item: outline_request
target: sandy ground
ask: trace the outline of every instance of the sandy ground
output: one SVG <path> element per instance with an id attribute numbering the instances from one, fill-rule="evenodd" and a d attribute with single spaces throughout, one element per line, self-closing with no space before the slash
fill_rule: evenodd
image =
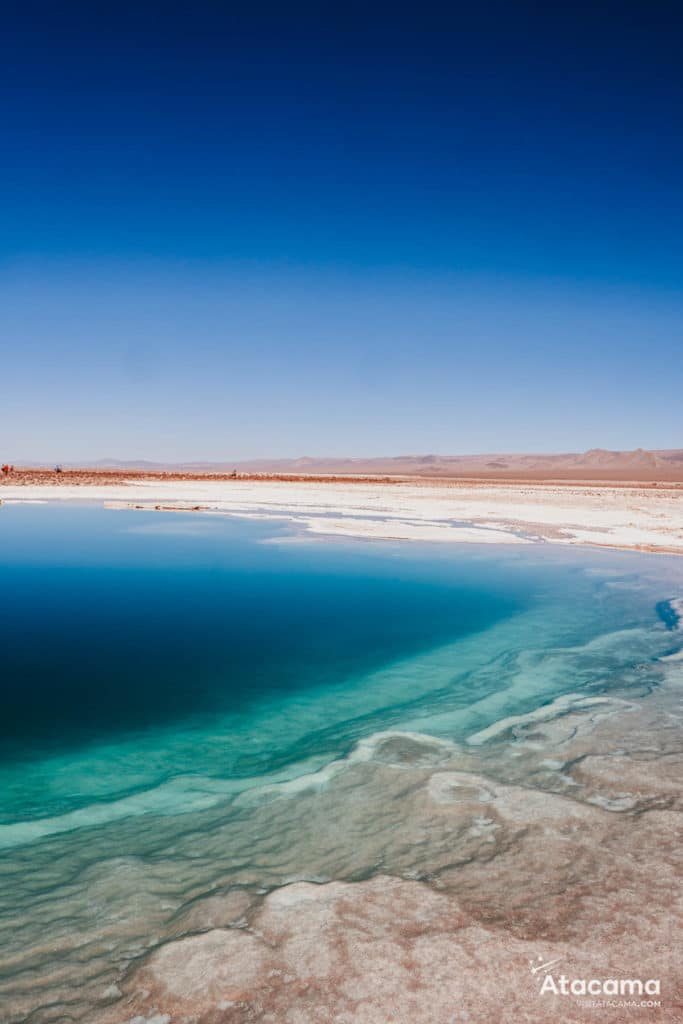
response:
<path id="1" fill-rule="evenodd" d="M 80 480 L 40 476 L 37 481 L 5 479 L 0 490 L 1 501 L 96 500 L 113 507 L 148 508 L 171 511 L 190 510 L 266 519 L 288 520 L 309 533 L 363 538 L 486 543 L 518 543 L 544 542 L 583 544 L 683 554 L 683 488 L 675 485 L 609 485 L 524 482 L 510 483 L 462 481 L 440 482 L 356 479 L 279 479 L 160 476 L 154 477 L 107 475 L 106 482 L 92 474 Z"/>

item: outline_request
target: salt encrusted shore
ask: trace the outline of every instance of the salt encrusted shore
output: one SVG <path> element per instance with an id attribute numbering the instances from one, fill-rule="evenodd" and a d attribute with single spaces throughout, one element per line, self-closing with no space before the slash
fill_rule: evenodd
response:
<path id="1" fill-rule="evenodd" d="M 657 695 L 641 698 L 636 689 L 597 700 L 565 699 L 537 713 L 513 717 L 465 747 L 414 733 L 385 732 L 366 739 L 321 785 L 269 787 L 253 805 L 243 842 L 262 844 L 274 830 L 288 829 L 291 882 L 255 889 L 244 872 L 210 899 L 195 902 L 174 934 L 138 960 L 95 1019 L 96 1024 L 317 1024 L 456 1024 L 583 1024 L 595 1018 L 615 1024 L 651 1020 L 669 1024 L 680 1019 L 682 909 L 676 895 L 681 868 L 679 771 L 681 767 L 680 670 L 665 669 Z M 581 996 L 587 978 L 606 986 L 603 1006 L 594 1008 Z M 544 984 L 550 962 L 554 988 Z M 421 852 L 420 871 L 415 870 L 415 851 Z M 562 995 L 563 977 L 574 989 Z M 651 985 L 639 997 L 636 983 Z M 367 859 L 378 867 L 368 878 Z M 620 979 L 630 979 L 620 999 Z"/>
<path id="2" fill-rule="evenodd" d="M 380 539 L 481 543 L 519 543 L 546 542 L 590 545 L 682 554 L 683 550 L 683 489 L 675 485 L 616 485 L 532 483 L 430 482 L 376 482 L 340 480 L 327 481 L 236 479 L 146 479 L 138 477 L 106 485 L 39 484 L 17 485 L 7 482 L 1 489 L 2 501 L 102 500 L 109 507 L 128 507 L 174 511 L 195 511 L 291 522 L 302 531 L 320 535 Z"/>

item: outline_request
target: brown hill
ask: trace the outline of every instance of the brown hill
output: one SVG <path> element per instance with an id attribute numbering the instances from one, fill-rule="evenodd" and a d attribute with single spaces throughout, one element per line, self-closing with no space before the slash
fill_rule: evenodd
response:
<path id="1" fill-rule="evenodd" d="M 546 454 L 415 455 L 368 458 L 344 458 L 304 457 L 293 459 L 267 459 L 227 462 L 203 462 L 165 463 L 146 461 L 104 460 L 87 468 L 115 474 L 128 470 L 155 475 L 160 472 L 185 475 L 230 474 L 234 471 L 240 474 L 291 475 L 304 477 L 325 475 L 340 476 L 404 477 L 512 480 L 535 480 L 629 482 L 683 482 L 683 449 L 616 451 L 595 448 L 583 453 Z"/>

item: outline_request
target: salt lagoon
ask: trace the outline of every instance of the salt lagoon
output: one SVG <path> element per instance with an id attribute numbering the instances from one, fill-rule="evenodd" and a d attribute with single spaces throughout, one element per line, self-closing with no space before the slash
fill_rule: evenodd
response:
<path id="1" fill-rule="evenodd" d="M 312 537 L 285 522 L 118 510 L 73 504 L 5 507 L 0 511 L 3 705 L 0 786 L 0 1020 L 6 1023 L 315 1021 L 586 1020 L 586 1010 L 559 994 L 544 992 L 528 964 L 556 954 L 572 976 L 661 979 L 660 1020 L 676 1020 L 679 865 L 678 825 L 682 752 L 680 604 L 683 563 L 671 557 L 544 545 L 445 545 Z M 605 1020 L 639 1019 L 637 1009 L 607 1008 Z"/>

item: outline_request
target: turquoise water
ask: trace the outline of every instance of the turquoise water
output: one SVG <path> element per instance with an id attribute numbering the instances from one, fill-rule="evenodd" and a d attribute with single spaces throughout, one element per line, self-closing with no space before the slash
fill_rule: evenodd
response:
<path id="1" fill-rule="evenodd" d="M 378 853 L 364 855 L 362 834 L 353 860 L 323 852 L 314 834 L 305 852 L 292 853 L 290 823 L 296 820 L 297 780 L 311 779 L 304 791 L 324 789 L 330 764 L 343 764 L 360 742 L 386 730 L 420 733 L 458 743 L 502 718 L 530 711 L 564 693 L 646 692 L 658 684 L 658 657 L 675 649 L 667 600 L 678 592 L 678 570 L 668 559 L 541 546 L 503 548 L 309 540 L 282 526 L 208 516 L 112 511 L 89 507 L 6 505 L 0 511 L 0 611 L 3 633 L 0 739 L 0 937 L 13 952 L 0 968 L 0 990 L 12 1007 L 6 1020 L 86 1020 L 133 960 L 169 933 L 183 908 L 217 889 L 235 885 L 271 888 L 295 877 L 356 877 L 372 874 Z M 252 809 L 272 789 L 291 796 L 286 823 L 256 826 Z M 410 871 L 419 876 L 422 853 L 416 851 Z"/>

